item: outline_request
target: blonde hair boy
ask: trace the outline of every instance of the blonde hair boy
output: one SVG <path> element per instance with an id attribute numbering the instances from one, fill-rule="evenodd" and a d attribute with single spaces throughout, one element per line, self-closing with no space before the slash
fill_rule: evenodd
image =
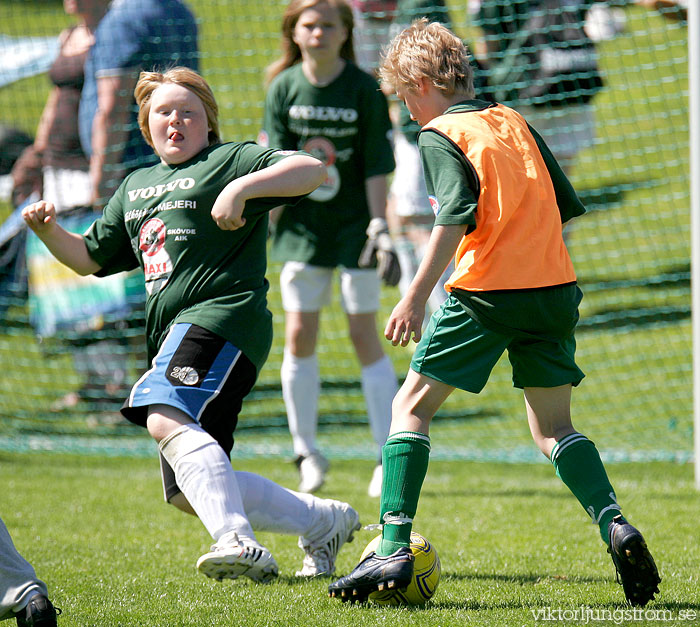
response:
<path id="1" fill-rule="evenodd" d="M 611 555 L 628 603 L 643 606 L 655 597 L 661 579 L 642 534 L 624 518 L 595 444 L 572 425 L 570 406 L 572 389 L 585 377 L 575 361 L 575 330 L 582 293 L 562 233 L 563 224 L 586 211 L 546 143 L 518 112 L 504 105 L 475 99 L 468 51 L 459 39 L 442 25 L 419 20 L 399 34 L 387 51 L 381 73 L 422 127 L 418 141 L 430 202 L 436 216 L 424 258 L 402 300 L 393 308 L 384 335 L 394 345 L 407 346 L 412 336 L 417 345 L 405 381 L 393 401 L 391 432 L 382 450 L 383 481 L 378 522 L 383 525 L 381 543 L 352 572 L 329 585 L 329 594 L 345 601 L 364 601 L 372 592 L 406 587 L 414 577 L 410 535 L 430 455 L 430 424 L 434 413 L 456 388 L 479 394 L 504 352 L 508 353 L 515 387 L 523 390 L 531 437 L 596 525 Z M 426 300 L 453 255 L 456 268 L 443 287 L 450 294 L 422 332 Z"/>
<path id="2" fill-rule="evenodd" d="M 474 98 L 473 71 L 469 57 L 469 51 L 463 42 L 442 24 L 422 18 L 403 31 L 394 39 L 385 53 L 383 63 L 379 71 L 381 80 L 394 91 L 405 89 L 415 90 L 422 79 L 427 79 L 446 97 L 459 95 L 466 99 Z"/>

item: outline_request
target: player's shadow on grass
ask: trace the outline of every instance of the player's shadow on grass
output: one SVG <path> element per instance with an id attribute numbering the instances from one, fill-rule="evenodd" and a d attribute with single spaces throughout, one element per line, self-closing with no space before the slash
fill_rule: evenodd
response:
<path id="1" fill-rule="evenodd" d="M 591 330 L 618 329 L 628 327 L 645 327 L 662 324 L 671 324 L 688 319 L 691 314 L 690 303 L 672 302 L 652 306 L 630 307 L 617 307 L 597 308 L 580 320 L 576 329 L 583 332 Z M 690 293 L 690 264 L 685 264 L 663 269 L 655 275 L 639 278 L 620 276 L 609 276 L 602 280 L 584 279 L 579 282 L 586 293 L 631 289 L 642 289 L 649 290 L 651 294 L 660 290 L 672 290 L 676 293 Z"/>
<path id="2" fill-rule="evenodd" d="M 604 210 L 618 207 L 623 204 L 627 192 L 637 192 L 641 189 L 649 189 L 658 188 L 668 184 L 667 180 L 650 178 L 643 180 L 636 180 L 632 179 L 612 181 L 607 184 L 596 187 L 585 188 L 576 186 L 576 193 L 588 212 Z"/>
<path id="3" fill-rule="evenodd" d="M 452 490 L 444 491 L 440 490 L 438 486 L 432 486 L 428 485 L 426 488 L 426 494 L 430 494 L 440 498 L 469 497 L 481 498 L 479 497 L 496 498 L 509 498 L 520 499 L 528 497 L 536 497 L 539 499 L 545 499 L 558 501 L 561 500 L 569 501 L 571 498 L 571 493 L 562 491 L 554 491 L 550 488 L 534 489 L 482 490 L 469 488 L 462 490 Z"/>
<path id="4" fill-rule="evenodd" d="M 441 577 L 441 585 L 451 580 L 460 581 L 486 581 L 517 584 L 524 585 L 533 585 L 547 581 L 553 581 L 576 584 L 610 582 L 610 576 L 602 574 L 599 576 L 575 576 L 569 577 L 561 575 L 530 573 L 505 574 L 501 573 L 455 573 L 443 571 Z"/>

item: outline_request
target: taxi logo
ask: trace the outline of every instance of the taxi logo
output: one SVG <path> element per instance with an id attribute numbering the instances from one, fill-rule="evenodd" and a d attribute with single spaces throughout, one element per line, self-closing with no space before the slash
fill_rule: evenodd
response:
<path id="1" fill-rule="evenodd" d="M 139 241 L 139 248 L 146 256 L 154 256 L 163 248 L 166 235 L 166 228 L 164 222 L 158 218 L 152 218 L 144 223 L 140 230 Z"/>

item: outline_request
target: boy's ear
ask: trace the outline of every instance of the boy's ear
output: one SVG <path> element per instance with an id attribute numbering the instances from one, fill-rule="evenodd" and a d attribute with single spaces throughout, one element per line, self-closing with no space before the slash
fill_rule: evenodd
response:
<path id="1" fill-rule="evenodd" d="M 418 78 L 417 86 L 417 90 L 420 96 L 423 97 L 427 94 L 430 86 L 431 85 L 430 80 L 425 77 Z"/>

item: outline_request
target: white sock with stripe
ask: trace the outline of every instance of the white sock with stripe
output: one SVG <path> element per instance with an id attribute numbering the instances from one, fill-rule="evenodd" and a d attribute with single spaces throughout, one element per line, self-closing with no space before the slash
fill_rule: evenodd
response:
<path id="1" fill-rule="evenodd" d="M 312 537 L 316 536 L 329 527 L 332 512 L 324 500 L 309 494 L 289 490 L 257 474 L 240 471 L 236 471 L 236 476 L 247 515 L 252 525 L 259 531 L 273 532 Z"/>

